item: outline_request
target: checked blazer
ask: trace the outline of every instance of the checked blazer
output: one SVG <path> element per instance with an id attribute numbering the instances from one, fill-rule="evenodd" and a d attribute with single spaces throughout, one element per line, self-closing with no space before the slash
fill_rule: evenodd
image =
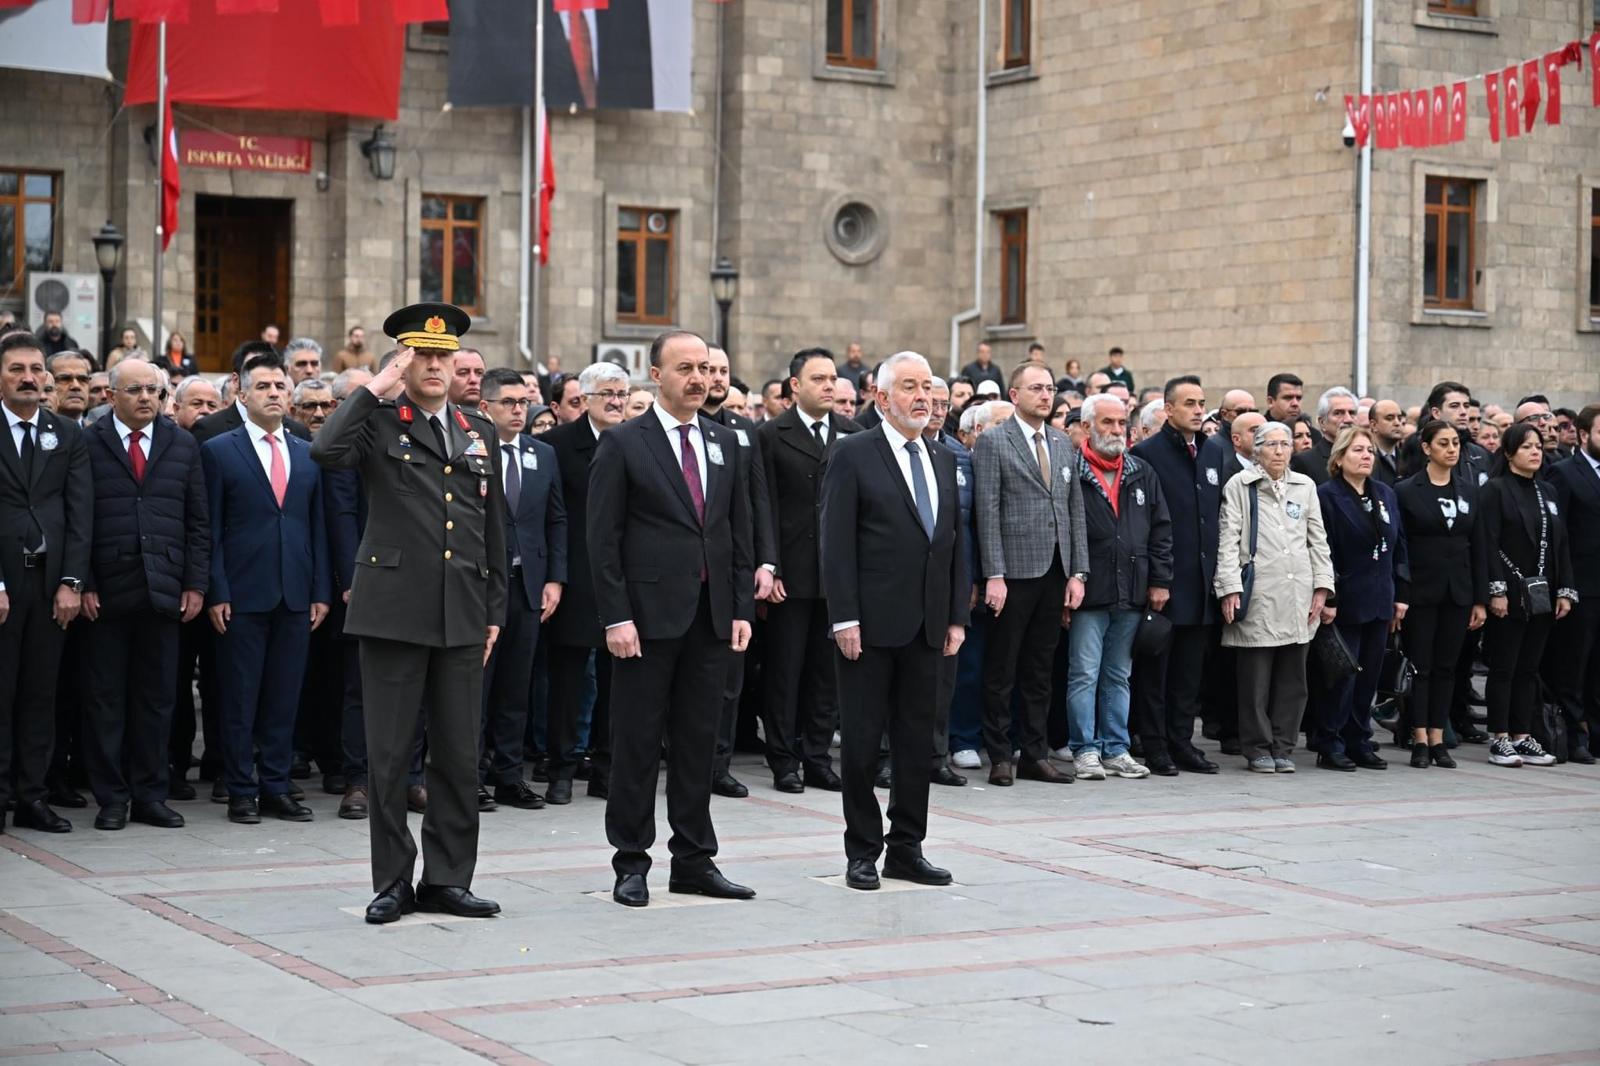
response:
<path id="1" fill-rule="evenodd" d="M 980 578 L 1003 577 L 1017 579 L 1037 578 L 1047 573 L 1058 552 L 1065 573 L 1088 573 L 1089 563 L 1081 486 L 1077 473 L 1077 450 L 1065 434 L 1046 423 L 1043 427 L 1052 473 L 1047 487 L 1031 440 L 1015 416 L 979 436 L 973 451 L 974 507 L 979 543 Z"/>

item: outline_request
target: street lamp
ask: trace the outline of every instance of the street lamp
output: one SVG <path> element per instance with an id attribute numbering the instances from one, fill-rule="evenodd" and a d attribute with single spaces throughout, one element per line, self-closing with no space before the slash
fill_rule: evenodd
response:
<path id="1" fill-rule="evenodd" d="M 729 332 L 729 312 L 738 292 L 739 273 L 732 261 L 726 256 L 720 255 L 710 273 L 712 292 L 719 311 L 719 328 L 718 339 L 719 347 L 727 349 Z"/>
<path id="2" fill-rule="evenodd" d="M 380 124 L 375 128 L 371 137 L 360 145 L 361 153 L 367 158 L 372 175 L 379 180 L 392 180 L 395 172 L 396 148 L 392 135 Z"/>
<path id="3" fill-rule="evenodd" d="M 91 238 L 97 262 L 104 284 L 102 299 L 102 343 L 100 356 L 103 364 L 112 347 L 113 310 L 112 305 L 113 280 L 119 266 L 124 237 L 113 223 L 108 219 L 100 230 Z"/>

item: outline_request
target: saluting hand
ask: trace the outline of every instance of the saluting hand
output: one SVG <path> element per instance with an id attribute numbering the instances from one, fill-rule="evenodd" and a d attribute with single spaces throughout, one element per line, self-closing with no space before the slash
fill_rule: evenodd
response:
<path id="1" fill-rule="evenodd" d="M 381 398 L 385 397 L 403 381 L 404 372 L 412 360 L 414 353 L 410 347 L 402 347 L 393 361 L 370 380 L 366 387 L 375 395 Z"/>
<path id="2" fill-rule="evenodd" d="M 732 650 L 742 654 L 747 648 L 750 641 L 752 628 L 750 623 L 742 620 L 735 620 L 732 624 L 732 638 L 730 644 Z"/>

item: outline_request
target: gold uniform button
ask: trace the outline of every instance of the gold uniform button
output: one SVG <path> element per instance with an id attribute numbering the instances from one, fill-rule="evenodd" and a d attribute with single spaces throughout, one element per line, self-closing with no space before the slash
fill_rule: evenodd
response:
<path id="1" fill-rule="evenodd" d="M 452 552 L 448 549 L 444 551 L 443 556 L 446 561 L 452 558 Z"/>
<path id="2" fill-rule="evenodd" d="M 453 494 L 447 492 L 444 496 L 444 500 L 448 503 L 453 501 Z"/>
<path id="3" fill-rule="evenodd" d="M 453 469 L 451 465 L 447 465 L 443 467 L 443 473 L 447 475 L 451 474 Z"/>
<path id="4" fill-rule="evenodd" d="M 446 526 L 447 531 L 453 530 L 453 521 L 447 521 Z"/>

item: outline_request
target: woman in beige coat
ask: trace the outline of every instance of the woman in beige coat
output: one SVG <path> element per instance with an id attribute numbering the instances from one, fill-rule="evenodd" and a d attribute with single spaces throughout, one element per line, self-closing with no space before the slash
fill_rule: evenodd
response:
<path id="1" fill-rule="evenodd" d="M 1296 769 L 1291 756 L 1307 698 L 1306 659 L 1308 646 L 1319 624 L 1333 622 L 1335 610 L 1325 604 L 1334 586 L 1334 576 L 1315 484 L 1306 476 L 1288 470 L 1294 442 L 1289 426 L 1269 421 L 1254 431 L 1254 462 L 1230 480 L 1225 488 L 1221 510 L 1218 558 L 1214 586 L 1226 623 L 1221 644 L 1237 649 L 1238 708 L 1241 745 L 1251 771 L 1289 773 Z M 1251 495 L 1256 496 L 1259 515 L 1251 600 L 1241 611 L 1242 569 L 1251 559 Z"/>

